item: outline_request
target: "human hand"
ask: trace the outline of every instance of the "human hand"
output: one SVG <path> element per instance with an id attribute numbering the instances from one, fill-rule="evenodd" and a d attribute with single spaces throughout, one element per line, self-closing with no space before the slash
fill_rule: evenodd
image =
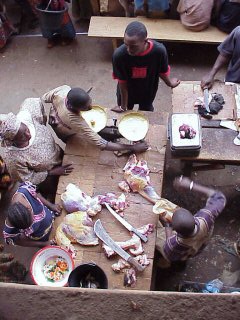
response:
<path id="1" fill-rule="evenodd" d="M 111 111 L 113 111 L 117 113 L 122 113 L 126 111 L 127 110 L 125 110 L 120 106 L 116 106 L 113 108 L 111 108 Z"/>
<path id="2" fill-rule="evenodd" d="M 208 74 L 204 76 L 201 81 L 201 88 L 204 90 L 206 88 L 210 89 L 213 85 L 214 80 L 214 76 L 213 78 L 210 74 Z"/>
<path id="3" fill-rule="evenodd" d="M 176 78 L 171 78 L 170 81 L 170 87 L 173 88 L 177 87 L 180 83 L 180 80 Z"/>
<path id="4" fill-rule="evenodd" d="M 169 227 L 171 225 L 169 221 L 163 216 L 159 215 L 159 220 L 164 227 Z"/>
<path id="5" fill-rule="evenodd" d="M 59 204 L 51 204 L 51 207 L 50 208 L 54 213 L 56 217 L 60 216 L 62 212 L 62 206 Z"/>
<path id="6" fill-rule="evenodd" d="M 147 151 L 148 147 L 149 147 L 147 143 L 145 141 L 137 143 L 132 146 L 132 150 L 137 153 L 139 153 Z"/>
<path id="7" fill-rule="evenodd" d="M 178 191 L 180 191 L 180 192 L 188 189 L 191 190 L 191 185 L 193 185 L 193 183 L 190 179 L 186 177 L 181 176 L 176 178 L 175 177 L 173 184 L 174 188 Z"/>
<path id="8" fill-rule="evenodd" d="M 64 164 L 66 165 L 58 166 L 57 166 L 49 171 L 49 175 L 54 175 L 59 176 L 63 175 L 65 176 L 70 174 L 74 168 L 73 168 L 72 164 Z"/>

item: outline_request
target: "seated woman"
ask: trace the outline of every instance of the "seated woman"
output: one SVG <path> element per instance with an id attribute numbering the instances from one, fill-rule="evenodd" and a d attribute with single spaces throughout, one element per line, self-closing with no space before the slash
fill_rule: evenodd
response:
<path id="1" fill-rule="evenodd" d="M 0 115 L 0 137 L 2 146 L 1 155 L 6 164 L 9 173 L 13 182 L 20 182 L 29 181 L 35 185 L 37 185 L 43 190 L 52 194 L 54 193 L 58 176 L 63 175 L 68 175 L 73 169 L 71 164 L 61 165 L 62 161 L 63 151 L 55 141 L 50 131 L 46 125 L 46 118 L 44 108 L 39 98 L 27 98 L 23 103 L 17 116 L 12 113 Z"/>
<path id="2" fill-rule="evenodd" d="M 3 233 L 4 238 L 7 244 L 12 244 L 29 247 L 43 247 L 50 244 L 49 237 L 55 217 L 61 214 L 61 208 L 59 205 L 53 204 L 48 201 L 36 192 L 36 187 L 29 182 L 22 183 L 13 196 L 11 203 L 7 211 L 7 216 Z"/>
<path id="3" fill-rule="evenodd" d="M 55 30 L 51 28 L 47 25 L 42 23 L 40 18 L 40 25 L 43 37 L 47 39 L 48 43 L 47 48 L 51 48 L 56 44 L 56 40 L 57 40 L 56 36 L 60 36 L 61 40 L 61 44 L 64 46 L 69 44 L 75 39 L 76 33 L 73 24 L 69 15 L 68 11 L 65 11 L 63 15 L 62 22 L 61 26 L 57 29 Z M 50 11 L 60 11 L 64 9 L 66 7 L 65 0 L 52 0 L 50 3 L 49 0 L 34 0 L 34 2 L 37 2 L 39 8 L 46 10 L 46 9 Z M 66 0 L 66 2 L 70 2 L 70 0 Z"/>
<path id="4" fill-rule="evenodd" d="M 209 27 L 211 21 L 212 11 L 214 7 L 215 0 L 191 0 L 187 1 L 183 0 L 180 0 L 178 5 L 177 10 L 180 15 L 181 23 L 188 29 L 194 31 L 201 31 Z"/>

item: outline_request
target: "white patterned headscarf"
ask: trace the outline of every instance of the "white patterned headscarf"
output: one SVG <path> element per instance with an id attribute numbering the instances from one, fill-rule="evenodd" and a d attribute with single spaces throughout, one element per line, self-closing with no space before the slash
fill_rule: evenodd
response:
<path id="1" fill-rule="evenodd" d="M 3 147 L 10 146 L 13 144 L 13 140 L 17 133 L 20 127 L 21 123 L 21 122 L 17 117 L 17 116 L 12 113 L 7 113 L 9 114 L 0 114 L 0 138 L 1 144 Z"/>

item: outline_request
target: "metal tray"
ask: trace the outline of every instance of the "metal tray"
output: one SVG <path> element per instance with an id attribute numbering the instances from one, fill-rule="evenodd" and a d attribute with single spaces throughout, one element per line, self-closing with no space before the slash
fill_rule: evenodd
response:
<path id="1" fill-rule="evenodd" d="M 176 153 L 176 152 L 181 153 L 189 153 L 190 156 L 192 151 L 192 153 L 194 153 L 199 152 L 201 148 L 202 144 L 202 135 L 201 130 L 200 119 L 198 114 L 193 114 L 175 113 L 170 116 L 169 120 L 168 129 L 171 150 Z M 188 125 L 192 127 L 196 130 L 196 136 L 192 139 L 182 139 L 180 138 L 179 127 L 184 124 Z"/>

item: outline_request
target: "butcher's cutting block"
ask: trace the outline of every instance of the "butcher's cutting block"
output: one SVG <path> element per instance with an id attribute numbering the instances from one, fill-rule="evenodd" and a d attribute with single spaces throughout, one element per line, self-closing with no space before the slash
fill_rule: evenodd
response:
<path id="1" fill-rule="evenodd" d="M 200 85 L 200 81 L 182 81 L 177 87 L 172 90 L 172 99 L 173 113 L 190 113 L 197 112 L 196 108 L 194 108 L 194 104 L 198 97 L 203 97 L 203 91 Z M 218 119 L 236 119 L 237 110 L 235 97 L 236 91 L 236 85 L 226 85 L 222 82 L 218 81 L 215 81 L 213 87 L 208 93 L 218 93 L 222 94 L 225 101 L 223 108 L 218 114 L 213 116 L 213 119 L 217 120 Z"/>

